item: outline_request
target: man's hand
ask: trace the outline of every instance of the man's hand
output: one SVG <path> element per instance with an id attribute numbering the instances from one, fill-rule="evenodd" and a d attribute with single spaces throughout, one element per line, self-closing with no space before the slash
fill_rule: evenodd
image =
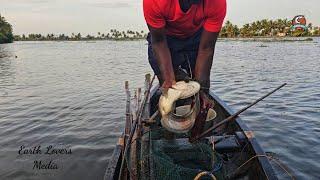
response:
<path id="1" fill-rule="evenodd" d="M 200 94 L 199 92 L 200 98 L 200 103 L 201 107 L 199 108 L 203 109 L 207 109 L 208 110 L 209 108 L 213 108 L 214 104 L 214 103 L 209 97 L 207 93 L 201 90 L 200 89 Z"/>
<path id="2" fill-rule="evenodd" d="M 166 95 L 168 91 L 168 89 L 172 87 L 172 86 L 176 84 L 176 81 L 174 80 L 166 80 L 168 81 L 165 80 L 162 85 L 161 88 L 162 93 Z"/>
<path id="3" fill-rule="evenodd" d="M 191 130 L 191 139 L 196 137 L 203 132 L 207 116 L 209 108 L 211 108 L 214 106 L 214 102 L 209 98 L 207 93 L 202 90 L 201 89 L 199 93 L 200 97 L 200 102 L 201 108 L 200 106 L 200 111 L 196 118 L 195 123 L 192 129 Z"/>

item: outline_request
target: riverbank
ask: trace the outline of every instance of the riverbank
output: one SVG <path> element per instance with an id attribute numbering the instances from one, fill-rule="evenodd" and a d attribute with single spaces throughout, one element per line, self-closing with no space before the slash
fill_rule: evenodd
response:
<path id="1" fill-rule="evenodd" d="M 232 41 L 251 42 L 297 42 L 314 41 L 312 40 L 316 37 L 260 37 L 240 38 L 227 38 L 221 37 L 217 40 L 220 41 Z M 73 41 L 81 41 L 90 43 L 94 43 L 96 41 L 136 41 L 145 40 L 146 38 L 147 37 L 143 37 L 141 38 L 115 38 L 101 39 L 103 38 L 95 39 L 68 39 L 62 40 L 58 39 L 50 40 L 46 39 L 40 40 L 27 40 L 29 39 L 23 40 L 16 40 L 19 41 L 54 41 L 58 42 Z"/>
<path id="2" fill-rule="evenodd" d="M 254 21 L 254 22 L 245 24 L 240 27 L 231 23 L 230 21 L 226 21 L 220 32 L 219 37 L 222 38 L 228 38 L 228 40 L 247 41 L 265 41 L 269 42 L 282 41 L 311 41 L 310 37 L 320 37 L 320 26 L 315 26 L 310 23 L 307 25 L 305 30 L 297 29 L 293 28 L 292 21 L 287 19 L 282 19 L 270 20 L 264 19 L 262 20 Z M 98 32 L 93 34 L 89 34 L 85 35 L 80 33 L 74 33 L 68 34 L 64 33 L 60 34 L 37 34 L 33 33 L 29 34 L 15 35 L 14 38 L 15 41 L 41 41 L 45 40 L 52 41 L 95 41 L 102 40 L 125 41 L 129 41 L 145 39 L 148 32 L 140 31 L 111 29 L 109 32 Z"/>
<path id="3" fill-rule="evenodd" d="M 253 41 L 251 42 L 291 42 L 308 41 L 313 41 L 313 37 L 253 37 L 251 38 L 219 38 L 220 41 L 236 41 L 249 42 Z"/>
<path id="4" fill-rule="evenodd" d="M 98 38 L 84 39 L 86 38 L 80 39 L 27 39 L 21 40 L 23 39 L 15 40 L 16 41 L 59 41 L 57 42 L 62 41 L 60 42 L 67 41 L 83 41 L 87 42 L 102 41 L 134 41 L 145 40 L 146 38 L 147 37 L 143 37 L 139 38 Z"/>

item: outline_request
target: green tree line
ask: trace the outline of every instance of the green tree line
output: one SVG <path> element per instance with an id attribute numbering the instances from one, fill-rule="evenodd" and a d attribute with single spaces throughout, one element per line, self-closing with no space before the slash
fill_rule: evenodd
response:
<path id="1" fill-rule="evenodd" d="M 262 37 L 288 37 L 311 36 L 320 36 L 320 27 L 314 26 L 311 22 L 307 26 L 307 31 L 291 29 L 292 25 L 291 20 L 285 19 L 280 19 L 272 20 L 265 19 L 261 20 L 255 21 L 254 22 L 245 24 L 241 27 L 233 24 L 227 20 L 220 32 L 220 37 L 225 38 L 239 38 Z M 39 34 L 17 35 L 13 36 L 12 31 L 12 27 L 0 14 L 0 43 L 9 43 L 14 40 L 19 41 L 43 41 L 47 40 L 52 41 L 65 41 L 72 40 L 70 41 L 91 40 L 129 40 L 142 39 L 146 38 L 147 34 L 143 31 L 135 31 L 129 30 L 125 31 L 121 31 L 114 29 L 104 32 L 99 32 L 94 35 L 86 34 L 88 35 L 83 35 L 80 33 L 72 33 L 71 35 L 61 34 L 49 34 L 45 35 Z"/>
<path id="2" fill-rule="evenodd" d="M 29 41 L 40 40 L 38 41 L 45 40 L 55 40 L 59 41 L 59 40 L 63 41 L 68 40 L 72 41 L 89 40 L 131 40 L 142 39 L 146 38 L 147 34 L 143 31 L 134 31 L 130 30 L 124 31 L 119 31 L 115 29 L 111 29 L 110 31 L 105 33 L 101 32 L 99 32 L 95 35 L 89 35 L 91 34 L 83 35 L 80 33 L 72 33 L 71 35 L 59 34 L 57 35 L 53 34 L 41 35 L 43 34 L 15 35 L 14 39 L 17 41 Z"/>
<path id="3" fill-rule="evenodd" d="M 220 37 L 225 38 L 239 38 L 262 37 L 288 37 L 311 36 L 320 36 L 320 27 L 313 26 L 311 22 L 307 26 L 308 31 L 294 30 L 291 29 L 292 25 L 291 20 L 286 19 L 282 19 L 272 20 L 263 19 L 250 23 L 244 24 L 241 28 L 227 20 L 220 32 Z M 63 34 L 56 35 L 52 34 L 43 35 L 39 34 L 32 34 L 19 36 L 15 36 L 15 40 L 21 41 L 26 40 L 89 40 L 127 40 L 142 39 L 146 38 L 147 34 L 142 31 L 134 31 L 130 30 L 124 31 L 119 31 L 115 29 L 111 29 L 110 31 L 106 33 L 98 32 L 96 36 L 92 35 L 88 35 L 84 36 L 79 33 L 72 33 L 70 36 Z"/>
<path id="4" fill-rule="evenodd" d="M 0 44 L 5 43 L 9 43 L 13 42 L 14 37 L 12 31 L 12 27 L 0 13 Z"/>
<path id="5" fill-rule="evenodd" d="M 313 26 L 311 22 L 307 26 L 307 31 L 299 30 L 292 29 L 292 24 L 291 20 L 286 19 L 282 19 L 272 20 L 262 19 L 264 20 L 259 20 L 254 22 L 245 24 L 241 27 L 237 27 L 239 26 L 233 24 L 229 21 L 226 21 L 225 25 L 223 27 L 220 33 L 220 37 L 229 38 L 234 38 L 241 37 L 239 38 L 261 37 L 285 37 L 314 36 L 320 36 L 320 27 Z"/>

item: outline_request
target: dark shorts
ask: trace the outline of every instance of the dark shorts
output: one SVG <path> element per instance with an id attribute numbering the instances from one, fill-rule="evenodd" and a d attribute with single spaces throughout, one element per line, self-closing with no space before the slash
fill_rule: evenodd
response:
<path id="1" fill-rule="evenodd" d="M 179 39 L 175 37 L 169 36 L 167 36 L 167 43 L 171 53 L 172 62 L 174 71 L 178 71 L 179 67 L 183 69 L 191 76 L 190 71 L 193 72 L 195 67 L 198 51 L 202 29 L 197 32 L 191 37 L 184 39 Z M 156 59 L 153 53 L 152 48 L 151 37 L 150 32 L 147 37 L 148 45 L 148 59 L 151 66 L 155 74 L 158 76 L 160 75 L 160 70 Z"/>

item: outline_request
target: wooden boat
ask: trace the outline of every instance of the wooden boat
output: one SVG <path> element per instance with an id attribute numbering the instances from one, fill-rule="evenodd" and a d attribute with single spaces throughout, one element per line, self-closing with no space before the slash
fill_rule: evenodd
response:
<path id="1" fill-rule="evenodd" d="M 234 120 L 229 122 L 197 143 L 193 144 L 189 142 L 187 134 L 177 135 L 174 138 L 166 137 L 169 133 L 162 129 L 160 122 L 160 115 L 157 115 L 157 106 L 160 93 L 158 86 L 153 88 L 150 92 L 150 98 L 146 97 L 144 102 L 139 97 L 139 92 L 135 96 L 133 105 L 141 105 L 141 118 L 139 121 L 139 109 L 135 111 L 130 104 L 130 97 L 127 84 L 127 107 L 126 126 L 123 135 L 119 138 L 118 142 L 110 159 L 104 178 L 105 180 L 114 179 L 199 179 L 198 176 L 207 175 L 200 178 L 201 179 L 267 179 L 272 180 L 277 178 L 267 156 L 257 141 L 253 133 L 239 117 Z M 215 103 L 214 109 L 218 116 L 212 121 L 206 122 L 206 128 L 214 125 L 234 113 L 231 108 L 212 92 L 210 92 L 210 97 Z M 136 130 L 131 140 L 128 138 L 135 122 L 133 121 L 137 121 Z M 124 159 L 125 148 L 125 144 L 129 145 L 127 153 Z M 200 145 L 204 145 L 206 149 L 197 149 Z M 149 93 L 146 90 L 145 96 Z M 212 148 L 208 152 L 208 147 Z M 146 89 L 148 86 L 146 82 Z M 210 152 L 213 151 L 214 155 Z"/>

